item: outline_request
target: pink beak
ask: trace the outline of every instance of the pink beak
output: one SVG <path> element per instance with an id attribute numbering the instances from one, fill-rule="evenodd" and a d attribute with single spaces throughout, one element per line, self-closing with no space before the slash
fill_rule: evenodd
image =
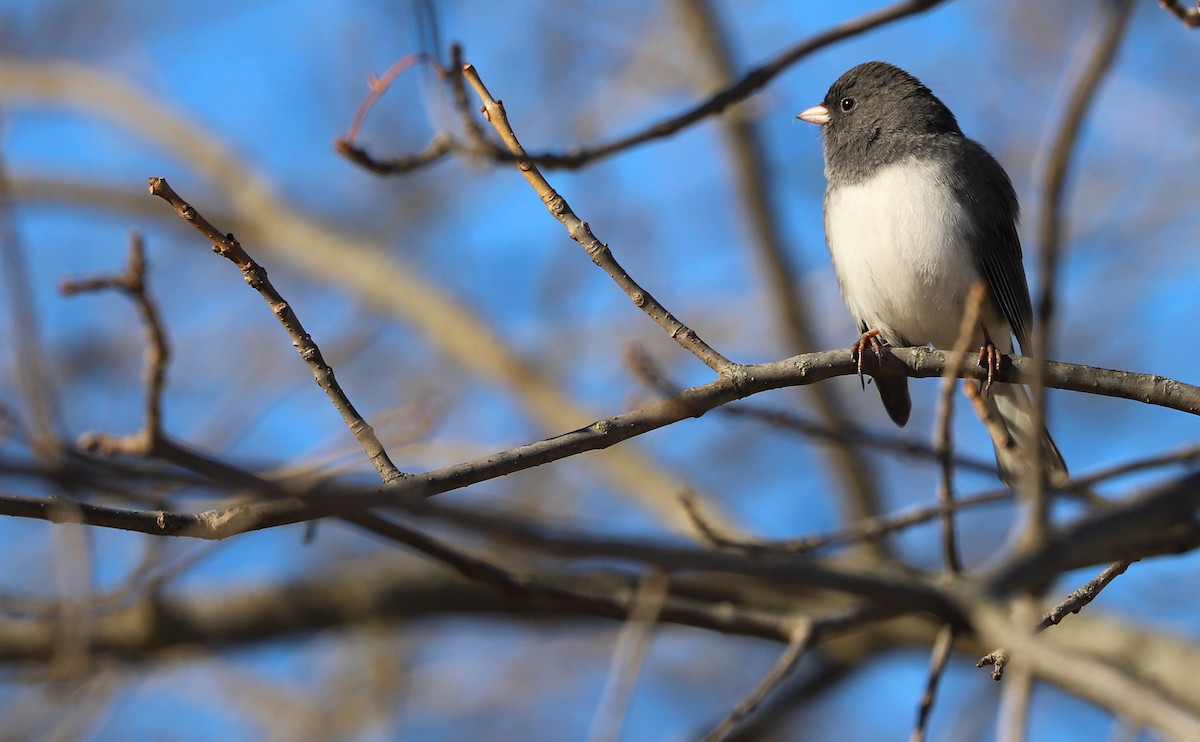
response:
<path id="1" fill-rule="evenodd" d="M 807 122 L 819 125 L 824 125 L 829 123 L 831 117 L 828 109 L 823 105 L 819 104 L 806 109 L 797 115 L 797 118 Z"/>

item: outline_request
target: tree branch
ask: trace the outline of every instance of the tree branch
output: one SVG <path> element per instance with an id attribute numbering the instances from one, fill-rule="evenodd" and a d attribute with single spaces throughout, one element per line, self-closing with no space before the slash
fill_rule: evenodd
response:
<path id="1" fill-rule="evenodd" d="M 526 154 L 509 123 L 503 104 L 492 97 L 472 65 L 468 64 L 462 68 L 463 74 L 483 103 L 485 115 L 516 159 L 518 168 L 552 215 L 566 228 L 569 235 L 583 247 L 592 260 L 606 272 L 640 309 L 659 325 L 670 337 L 720 375 L 727 376 L 737 371 L 738 367 L 704 342 L 693 330 L 681 322 L 646 291 L 620 266 L 609 247 L 596 238 L 587 222 L 578 218 L 563 197 L 557 193 Z"/>

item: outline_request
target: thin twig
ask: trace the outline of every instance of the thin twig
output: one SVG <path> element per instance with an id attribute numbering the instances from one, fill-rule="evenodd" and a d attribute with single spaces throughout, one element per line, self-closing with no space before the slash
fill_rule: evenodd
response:
<path id="1" fill-rule="evenodd" d="M 179 214 L 212 241 L 214 251 L 233 262 L 244 274 L 246 282 L 263 296 L 291 337 L 295 346 L 312 371 L 319 386 L 324 390 L 368 456 L 385 486 L 401 481 L 406 475 L 394 466 L 369 424 L 361 417 L 336 381 L 333 370 L 325 361 L 319 349 L 288 304 L 269 281 L 265 269 L 252 259 L 232 234 L 223 235 L 197 211 L 173 191 L 164 178 L 150 178 L 150 192 L 171 204 Z M 504 568 L 466 553 L 440 540 L 366 510 L 357 510 L 349 513 L 338 513 L 338 517 L 391 540 L 405 544 L 457 570 L 467 578 L 484 580 L 507 587 L 519 581 L 511 578 Z M 286 499 L 290 493 L 275 484 L 228 466 L 163 439 L 155 447 L 155 454 L 187 468 L 210 476 L 216 481 L 243 480 L 255 490 L 275 500 Z"/>
<path id="2" fill-rule="evenodd" d="M 1136 559 L 1114 561 L 1095 578 L 1071 593 L 1052 609 L 1044 614 L 1041 620 L 1034 628 L 1034 633 L 1039 633 L 1052 626 L 1057 625 L 1068 615 L 1078 613 L 1098 596 L 1100 592 L 1118 576 L 1124 573 Z M 982 657 L 977 663 L 977 667 L 993 666 L 991 674 L 992 680 L 1001 680 L 1004 668 L 1009 659 L 1009 651 L 1001 647 Z"/>
<path id="3" fill-rule="evenodd" d="M 591 259 L 599 266 L 623 289 L 630 299 L 660 326 L 669 336 L 720 375 L 727 376 L 736 371 L 738 367 L 704 342 L 695 332 L 677 319 L 646 291 L 619 265 L 608 246 L 598 240 L 587 223 L 577 217 L 563 197 L 557 193 L 527 156 L 509 123 L 503 105 L 490 94 L 473 66 L 469 64 L 463 67 L 463 74 L 482 102 L 485 115 L 511 152 L 517 157 L 519 170 L 555 218 L 562 223 L 571 237 L 583 247 Z"/>
<path id="4" fill-rule="evenodd" d="M 1016 446 L 1016 442 L 1003 422 L 999 418 L 995 405 L 989 405 L 983 395 L 982 381 L 968 381 L 963 388 L 963 392 L 968 398 L 977 417 L 982 421 L 997 449 L 1014 450 Z"/>
<path id="5" fill-rule="evenodd" d="M 451 46 L 451 65 L 448 76 L 451 84 L 453 106 L 458 113 L 462 125 L 465 131 L 470 151 L 477 153 L 484 153 L 490 148 L 498 148 L 498 146 L 488 142 L 483 128 L 479 122 L 470 104 L 464 76 L 462 72 L 465 65 L 462 46 L 454 42 Z"/>
<path id="6" fill-rule="evenodd" d="M 953 487 L 954 467 L 951 422 L 953 411 L 953 394 L 958 378 L 948 369 L 941 379 L 938 408 L 933 437 L 933 445 L 938 454 L 940 473 L 938 492 L 938 503 L 946 507 L 940 519 L 941 526 L 943 562 L 946 570 L 951 574 L 958 574 L 962 570 L 961 560 L 956 542 L 953 505 L 955 500 Z M 960 363 L 965 359 L 967 349 L 978 333 L 981 308 L 986 295 L 985 283 L 981 280 L 975 283 L 968 294 L 958 334 L 951 357 L 955 362 Z"/>
<path id="7" fill-rule="evenodd" d="M 335 140 L 334 150 L 354 163 L 378 175 L 386 176 L 409 172 L 439 160 L 453 151 L 453 139 L 443 131 L 433 136 L 428 145 L 419 152 L 386 160 L 375 159 L 363 147 L 343 139 Z"/>
<path id="8" fill-rule="evenodd" d="M 785 50 L 760 66 L 753 68 L 739 79 L 688 110 L 653 124 L 638 132 L 603 144 L 578 149 L 562 154 L 545 153 L 536 156 L 535 161 L 548 167 L 578 167 L 589 162 L 611 155 L 640 144 L 670 136 L 684 128 L 723 111 L 731 105 L 748 97 L 795 63 L 816 51 L 843 40 L 933 8 L 945 0 L 907 0 L 868 14 L 822 32 Z"/>
<path id="9" fill-rule="evenodd" d="M 1195 8 L 1185 8 L 1179 0 L 1159 0 L 1160 6 L 1184 23 L 1185 27 L 1190 28 L 1200 28 L 1200 2 L 1198 2 Z"/>
<path id="10" fill-rule="evenodd" d="M 910 738 L 911 742 L 921 742 L 925 739 L 932 708 L 936 697 L 937 689 L 941 679 L 955 639 L 955 631 L 950 625 L 943 625 L 939 630 L 932 648 L 929 672 L 923 693 L 919 702 L 916 723 L 912 734 Z"/>
<path id="11" fill-rule="evenodd" d="M 1200 445 L 1190 445 L 1170 453 L 1164 453 L 1119 463 L 1108 466 L 1089 474 L 1078 477 L 1072 480 L 1068 489 L 1078 491 L 1089 489 L 1100 482 L 1133 473 L 1170 464 L 1193 464 L 1200 460 Z"/>
<path id="12" fill-rule="evenodd" d="M 405 476 L 392 462 L 370 426 L 354 407 L 336 380 L 334 370 L 327 364 L 314 340 L 305 330 L 289 303 L 285 301 L 268 279 L 266 270 L 252 259 L 232 234 L 222 234 L 198 212 L 175 192 L 163 178 L 150 178 L 149 185 L 150 193 L 168 202 L 178 213 L 211 241 L 214 251 L 234 263 L 243 273 L 248 284 L 262 295 L 292 339 L 293 344 L 311 370 L 317 383 L 325 392 L 366 454 L 385 484 L 389 484 Z"/>
<path id="13" fill-rule="evenodd" d="M 86 450 L 100 451 L 107 455 L 118 453 L 143 456 L 149 455 L 154 443 L 164 435 L 162 401 L 171 352 L 159 309 L 148 289 L 148 274 L 141 234 L 135 231 L 130 235 L 129 258 L 124 273 L 85 279 L 64 279 L 60 286 L 61 293 L 67 296 L 103 290 L 117 290 L 125 294 L 135 305 L 146 333 L 145 361 L 146 367 L 146 418 L 141 430 L 129 436 L 117 436 L 105 433 L 89 433 L 81 438 L 80 447 Z"/>
<path id="14" fill-rule="evenodd" d="M 1046 613 L 1040 623 L 1036 626 L 1035 631 L 1040 632 L 1045 630 L 1051 626 L 1058 625 L 1067 615 L 1079 613 L 1082 609 L 1096 598 L 1102 590 L 1118 576 L 1124 573 L 1135 560 L 1121 560 L 1111 564 L 1095 578 L 1071 593 L 1052 609 Z"/>
<path id="15" fill-rule="evenodd" d="M 1022 349 L 1036 359 L 1047 358 L 1053 342 L 1060 253 L 1065 229 L 1062 205 L 1065 198 L 1067 175 L 1083 123 L 1100 84 L 1116 55 L 1134 5 L 1133 0 L 1103 0 L 1098 7 L 1103 15 L 1098 21 L 1098 36 L 1088 62 L 1070 93 L 1061 122 L 1053 138 L 1040 181 L 1041 200 L 1038 214 L 1039 272 L 1036 312 L 1036 327 L 1031 350 Z M 1025 478 L 1030 494 L 1031 513 L 1026 541 L 1035 545 L 1045 539 L 1049 524 L 1049 501 L 1043 476 Z M 1034 406 L 1032 430 L 1040 430 L 1045 420 L 1045 386 L 1042 371 L 1036 370 L 1031 384 Z M 1031 458 L 1031 472 L 1042 472 L 1043 446 L 1031 445 L 1027 451 Z"/>
<path id="16" fill-rule="evenodd" d="M 1001 699 L 997 722 L 997 742 L 1024 742 L 1027 738 L 1030 708 L 1033 686 L 1033 674 L 1018 665 L 1001 690 Z"/>
<path id="17" fill-rule="evenodd" d="M 942 457 L 933 446 L 918 440 L 878 433 L 851 425 L 840 428 L 830 428 L 789 411 L 773 409 L 747 404 L 730 404 L 720 408 L 721 414 L 752 419 L 782 429 L 832 442 L 874 449 L 903 458 L 926 460 L 937 460 Z M 966 456 L 952 450 L 950 457 L 955 467 L 982 473 L 996 473 L 995 462 Z"/>
<path id="18" fill-rule="evenodd" d="M 497 162 L 509 162 L 515 159 L 523 159 L 549 169 L 576 169 L 643 144 L 665 138 L 706 119 L 749 97 L 798 61 L 830 45 L 934 8 L 946 0 L 905 0 L 823 31 L 781 52 L 689 109 L 651 124 L 636 132 L 600 144 L 576 147 L 564 152 L 543 152 L 518 156 L 501 146 L 475 138 L 467 129 L 471 143 L 465 148 L 448 139 L 449 149 L 463 149 L 471 153 L 484 153 Z M 375 159 L 364 150 L 354 148 L 342 149 L 339 145 L 339 152 L 350 157 L 353 161 L 375 172 L 388 173 L 405 172 L 438 159 L 442 155 L 426 159 L 410 156 L 389 160 Z"/>
<path id="19" fill-rule="evenodd" d="M 638 675 L 653 636 L 668 590 L 668 580 L 666 574 L 654 568 L 645 574 L 639 585 L 628 616 L 618 635 L 611 662 L 608 678 L 588 739 L 592 742 L 615 742 L 619 737 L 624 718 L 635 688 Z"/>
<path id="20" fill-rule="evenodd" d="M 47 361 L 46 348 L 41 338 L 41 322 L 30 276 L 30 267 L 12 216 L 7 167 L 6 161 L 0 156 L 0 278 L 4 303 L 7 309 L 8 331 L 5 343 L 10 349 L 12 367 L 10 372 L 29 417 L 23 426 L 24 438 L 39 457 L 52 460 L 59 456 L 61 447 L 61 400 Z"/>
<path id="21" fill-rule="evenodd" d="M 1114 714 L 1128 716 L 1132 722 L 1152 727 L 1162 739 L 1180 740 L 1190 738 L 1200 726 L 1200 716 L 1193 702 L 1183 702 L 1137 671 L 1130 671 L 1129 665 L 1107 652 L 1089 653 L 1037 634 L 1032 629 L 1036 620 L 1036 611 L 1021 614 L 1013 611 L 1011 603 L 977 598 L 972 600 L 971 625 L 978 639 L 989 644 L 1010 646 L 1020 663 L 1013 661 L 1022 676 L 1027 673 L 1046 683 L 1070 689 L 1072 694 Z M 1021 718 L 1011 707 L 1002 708 L 1001 719 Z M 1146 657 L 1134 662 L 1144 670 Z"/>
<path id="22" fill-rule="evenodd" d="M 392 64 L 386 72 L 380 76 L 369 75 L 367 79 L 369 91 L 358 108 L 348 132 L 339 142 L 352 147 L 356 142 L 367 114 L 375 104 L 386 92 L 394 81 L 407 70 L 422 62 L 427 62 L 437 68 L 436 62 L 425 54 L 417 52 L 409 54 Z"/>
<path id="23" fill-rule="evenodd" d="M 681 493 L 681 501 L 700 534 L 711 544 L 723 549 L 741 551 L 751 555 L 778 553 L 804 554 L 860 541 L 876 539 L 968 507 L 1009 501 L 1013 498 L 1010 490 L 999 490 L 972 498 L 917 508 L 897 515 L 879 516 L 851 524 L 830 532 L 798 538 L 774 541 L 745 539 L 724 534 L 695 508 L 693 499 L 688 492 Z"/>
<path id="24" fill-rule="evenodd" d="M 725 739 L 742 720 L 755 711 L 765 698 L 789 675 L 811 644 L 814 637 L 812 621 L 805 619 L 797 619 L 786 648 L 767 673 L 742 700 L 738 702 L 728 715 L 700 740 L 700 742 L 718 742 Z"/>

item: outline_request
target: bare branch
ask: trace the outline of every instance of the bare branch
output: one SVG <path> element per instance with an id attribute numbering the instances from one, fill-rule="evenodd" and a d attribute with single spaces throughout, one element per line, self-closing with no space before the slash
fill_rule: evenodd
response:
<path id="1" fill-rule="evenodd" d="M 957 378 L 949 367 L 941 379 L 938 412 L 935 424 L 933 445 L 938 454 L 940 469 L 940 478 L 938 490 L 938 502 L 945 508 L 940 519 L 941 526 L 943 563 L 949 574 L 958 574 L 962 567 L 955 536 L 953 503 L 955 499 L 953 488 L 954 465 L 953 460 L 953 446 L 950 423 L 953 412 L 953 393 L 957 383 Z M 975 283 L 968 294 L 958 336 L 950 358 L 960 364 L 965 360 L 967 349 L 978 330 L 981 308 L 986 295 L 985 283 L 981 280 Z M 923 724 L 919 723 L 914 736 L 923 729 Z"/>
<path id="2" fill-rule="evenodd" d="M 1183 22 L 1186 28 L 1200 28 L 1200 1 L 1195 8 L 1185 8 L 1180 0 L 1158 0 L 1161 7 Z"/>
<path id="3" fill-rule="evenodd" d="M 623 720 L 634 690 L 639 672 L 651 640 L 667 594 L 668 582 L 666 575 L 658 570 L 650 570 L 641 580 L 627 619 L 618 635 L 607 682 L 598 707 L 589 738 L 590 742 L 614 742 L 619 738 Z"/>
<path id="4" fill-rule="evenodd" d="M 1125 572 L 1134 560 L 1122 560 L 1111 564 L 1098 576 L 1070 594 L 1044 616 L 1042 620 L 1034 630 L 1039 632 L 1059 624 L 1067 615 L 1079 613 L 1084 607 L 1094 600 L 1105 587 L 1114 579 Z"/>
<path id="5" fill-rule="evenodd" d="M 1059 259 L 1064 230 L 1062 204 L 1065 196 L 1067 175 L 1083 121 L 1099 86 L 1116 55 L 1134 5 L 1133 0 L 1103 0 L 1098 6 L 1101 16 L 1097 22 L 1097 40 L 1086 65 L 1070 94 L 1062 121 L 1053 139 L 1040 182 L 1042 196 L 1038 215 L 1039 271 L 1036 311 L 1036 327 L 1031 348 L 1022 350 L 1035 358 L 1046 359 L 1053 344 Z M 1049 519 L 1049 502 L 1042 476 L 1025 478 L 1030 492 L 1031 514 L 1026 539 L 1034 544 L 1045 538 Z M 1031 386 L 1034 404 L 1032 430 L 1040 430 L 1045 420 L 1045 386 L 1040 370 L 1035 370 Z M 1043 446 L 1033 445 L 1028 450 L 1032 472 L 1042 472 Z"/>
<path id="6" fill-rule="evenodd" d="M 40 336 L 41 324 L 31 284 L 27 259 L 12 218 L 8 180 L 7 163 L 0 159 L 0 277 L 3 281 L 3 294 L 10 321 L 8 345 L 12 348 L 12 372 L 27 409 L 29 420 L 22 428 L 27 440 L 39 456 L 49 459 L 58 458 L 61 444 L 59 433 L 60 400 L 46 357 L 46 351 Z"/>
<path id="7" fill-rule="evenodd" d="M 301 357 L 310 368 L 318 385 L 323 389 L 364 451 L 386 485 L 404 477 L 392 462 L 370 426 L 354 407 L 336 380 L 334 370 L 327 364 L 314 340 L 305 330 L 289 303 L 285 301 L 269 280 L 265 269 L 252 259 L 232 234 L 222 234 L 196 210 L 175 193 L 163 178 L 150 178 L 150 192 L 171 204 L 184 220 L 191 224 L 211 241 L 214 251 L 233 262 L 243 273 L 248 284 L 262 295 L 288 333 Z"/>
<path id="8" fill-rule="evenodd" d="M 88 433 L 80 440 L 80 447 L 86 450 L 100 451 L 107 455 L 122 453 L 138 456 L 148 456 L 156 441 L 163 437 L 162 399 L 170 357 L 170 346 L 158 307 L 148 289 L 148 274 L 141 235 L 135 231 L 130 236 L 130 247 L 128 263 L 123 274 L 85 279 L 64 279 L 60 286 L 61 293 L 68 296 L 81 293 L 112 289 L 120 291 L 134 301 L 146 333 L 146 418 L 141 430 L 129 436 L 116 436 L 104 433 Z"/>
<path id="9" fill-rule="evenodd" d="M 720 414 L 755 420 L 767 425 L 803 436 L 829 441 L 837 444 L 874 449 L 904 458 L 930 460 L 937 460 L 940 456 L 933 446 L 919 440 L 877 433 L 846 422 L 840 427 L 831 427 L 814 421 L 794 412 L 760 405 L 730 403 L 719 408 Z M 682 387 L 666 376 L 662 368 L 636 343 L 626 349 L 625 357 L 626 365 L 634 376 L 663 397 L 671 397 L 680 393 Z M 957 468 L 994 474 L 996 470 L 995 462 L 956 454 L 952 457 Z"/>
<path id="10" fill-rule="evenodd" d="M 378 175 L 386 176 L 410 172 L 442 159 L 453 150 L 453 141 L 446 133 L 438 133 L 432 138 L 427 146 L 419 152 L 386 160 L 377 160 L 370 155 L 365 148 L 344 139 L 337 140 L 334 144 L 335 151 L 355 164 Z"/>
<path id="11" fill-rule="evenodd" d="M 1195 548 L 1200 541 L 1200 525 L 1195 518 L 1195 511 L 1200 505 L 1200 473 L 1193 473 L 1148 489 L 1051 533 L 1046 544 L 1036 549 L 1023 551 L 1012 556 L 989 576 L 984 585 L 985 592 L 990 596 L 1010 595 L 1020 586 L 1044 585 L 1062 572 L 1099 563 L 1133 560 L 1153 554 L 1178 553 Z"/>
<path id="12" fill-rule="evenodd" d="M 223 538 L 237 533 L 350 512 L 358 509 L 403 504 L 415 497 L 429 497 L 572 456 L 584 451 L 599 450 L 691 417 L 696 417 L 731 400 L 790 385 L 813 383 L 837 376 L 857 373 L 855 362 L 842 350 L 803 355 L 777 362 L 746 366 L 746 380 L 720 379 L 635 411 L 611 417 L 563 434 L 397 481 L 385 493 L 321 489 L 305 494 L 305 503 L 270 503 L 222 511 L 211 511 L 205 519 L 179 526 L 187 535 L 205 538 Z M 1200 414 L 1200 389 L 1161 377 L 1050 362 L 1046 364 L 1048 385 L 1134 399 Z M 885 349 L 880 373 L 906 372 L 917 377 L 939 377 L 947 367 L 945 354 L 928 348 Z M 104 523 L 150 533 L 164 532 L 157 524 L 157 515 L 116 519 L 109 513 L 96 514 Z M 1027 377 L 1032 360 L 1017 358 L 1007 359 L 998 372 L 997 381 L 1021 384 Z M 1160 552 L 1164 543 L 1186 544 L 1190 535 L 1172 530 L 1156 533 L 1135 556 Z M 972 357 L 955 370 L 961 376 L 978 379 L 983 371 Z M 881 527 L 877 522 L 855 527 L 855 534 Z M 45 517 L 19 505 L 26 517 Z M 1112 561 L 1116 556 L 1101 556 L 1096 561 Z M 862 537 L 842 534 L 838 538 Z M 215 517 L 219 527 L 209 524 Z"/>
<path id="13" fill-rule="evenodd" d="M 526 154 L 509 123 L 502 103 L 491 96 L 473 66 L 468 64 L 463 67 L 463 74 L 483 103 L 486 116 L 517 160 L 518 168 L 550 212 L 567 230 L 570 236 L 583 247 L 591 259 L 607 273 L 640 309 L 652 319 L 675 341 L 720 375 L 727 376 L 736 372 L 739 367 L 707 345 L 695 332 L 680 321 L 646 291 L 619 265 L 608 246 L 598 240 L 587 223 L 577 217 L 563 197 L 557 193 Z"/>
<path id="14" fill-rule="evenodd" d="M 955 637 L 955 631 L 948 625 L 943 625 L 939 630 L 931 654 L 930 667 L 924 691 L 919 702 L 916 724 L 910 738 L 911 742 L 921 742 L 925 739 L 929 720 L 936 697 L 937 689 L 951 651 Z"/>
<path id="15" fill-rule="evenodd" d="M 714 729 L 701 738 L 701 742 L 718 742 L 726 738 L 741 721 L 754 712 L 766 697 L 785 680 L 810 646 L 814 635 L 812 622 L 804 619 L 797 619 L 786 648 L 767 673 L 755 686 Z"/>
<path id="16" fill-rule="evenodd" d="M 1112 563 L 1098 576 L 1071 593 L 1052 609 L 1046 613 L 1033 630 L 1038 634 L 1051 626 L 1057 626 L 1067 615 L 1079 613 L 1083 608 L 1095 599 L 1108 584 L 1127 569 L 1134 560 L 1130 559 Z M 987 666 L 993 667 L 991 674 L 993 680 L 1000 680 L 1003 676 L 1005 667 L 1009 660 L 1009 651 L 1001 647 L 983 656 L 975 666 L 981 668 Z"/>

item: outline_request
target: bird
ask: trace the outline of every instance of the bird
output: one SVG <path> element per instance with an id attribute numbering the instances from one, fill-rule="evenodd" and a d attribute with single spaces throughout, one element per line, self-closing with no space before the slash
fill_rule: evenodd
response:
<path id="1" fill-rule="evenodd" d="M 985 285 L 979 324 L 971 338 L 989 375 L 983 398 L 998 426 L 990 426 L 1000 479 L 1015 488 L 1029 469 L 1029 445 L 1041 446 L 1043 473 L 1053 484 L 1067 480 L 1067 465 L 1045 426 L 1035 431 L 1033 404 L 1023 385 L 991 382 L 1001 354 L 1014 353 L 1014 339 L 1026 353 L 1031 349 L 1032 309 L 1018 232 L 1019 204 L 1010 179 L 1000 163 L 981 145 L 964 134 L 951 110 L 914 76 L 887 62 L 873 61 L 857 65 L 837 78 L 821 102 L 799 113 L 796 118 L 821 126 L 826 182 L 824 220 L 826 239 L 842 296 L 862 335 L 852 348 L 861 375 L 866 348 L 929 346 L 946 350 L 955 347 L 970 292 L 978 281 Z M 902 428 L 912 412 L 907 376 L 876 376 L 874 380 L 888 415 Z"/>

